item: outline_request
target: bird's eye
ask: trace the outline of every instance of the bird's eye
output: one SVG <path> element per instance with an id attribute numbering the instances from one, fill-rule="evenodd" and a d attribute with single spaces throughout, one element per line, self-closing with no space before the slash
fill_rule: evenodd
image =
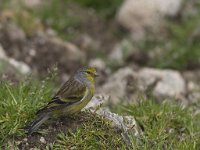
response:
<path id="1" fill-rule="evenodd" d="M 87 74 L 91 74 L 91 72 L 87 71 L 86 72 Z"/>

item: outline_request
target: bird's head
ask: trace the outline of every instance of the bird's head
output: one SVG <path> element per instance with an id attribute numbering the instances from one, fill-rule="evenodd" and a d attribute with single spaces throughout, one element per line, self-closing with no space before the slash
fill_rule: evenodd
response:
<path id="1" fill-rule="evenodd" d="M 93 85 L 95 81 L 95 78 L 99 76 L 95 68 L 93 67 L 85 67 L 80 69 L 76 72 L 75 77 L 75 78 L 82 82 L 83 83 L 90 86 L 91 85 Z"/>

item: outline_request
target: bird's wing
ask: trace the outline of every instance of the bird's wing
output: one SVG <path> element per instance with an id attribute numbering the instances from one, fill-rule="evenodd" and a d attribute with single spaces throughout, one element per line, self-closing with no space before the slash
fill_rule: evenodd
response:
<path id="1" fill-rule="evenodd" d="M 47 112 L 56 108 L 61 105 L 66 105 L 64 106 L 70 105 L 76 102 L 81 100 L 84 96 L 86 90 L 86 86 L 85 86 L 79 82 L 73 79 L 71 79 L 67 81 L 60 89 L 48 104 L 37 112 L 36 114 L 39 114 L 43 112 Z"/>
<path id="2" fill-rule="evenodd" d="M 59 99 L 65 102 L 76 102 L 80 100 L 81 100 L 84 95 L 86 90 L 86 86 L 78 81 L 72 78 L 73 79 L 68 80 L 60 89 L 56 94 L 54 97 Z"/>

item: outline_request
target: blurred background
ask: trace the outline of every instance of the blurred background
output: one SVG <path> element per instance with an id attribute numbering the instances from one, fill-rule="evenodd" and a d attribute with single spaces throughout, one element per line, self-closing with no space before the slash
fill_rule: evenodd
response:
<path id="1" fill-rule="evenodd" d="M 147 96 L 153 96 L 159 101 L 169 97 L 175 98 L 179 102 L 197 104 L 200 98 L 199 90 L 200 64 L 200 0 L 139 0 L 70 0 L 0 0 L 0 71 L 2 80 L 10 80 L 16 82 L 22 79 L 29 74 L 41 78 L 47 76 L 52 70 L 57 72 L 58 84 L 68 79 L 70 74 L 80 67 L 89 65 L 94 66 L 98 69 L 101 75 L 97 82 L 98 86 L 97 93 L 105 94 L 111 96 L 110 100 L 117 102 L 123 99 L 128 100 L 134 99 L 143 92 Z"/>

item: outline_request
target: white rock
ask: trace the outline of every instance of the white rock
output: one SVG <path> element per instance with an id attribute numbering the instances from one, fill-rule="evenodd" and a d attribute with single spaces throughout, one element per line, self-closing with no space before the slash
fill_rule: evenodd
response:
<path id="1" fill-rule="evenodd" d="M 8 62 L 23 74 L 31 73 L 30 72 L 31 70 L 29 66 L 26 64 L 22 62 L 16 60 L 12 58 L 10 58 L 9 57 Z"/>
<path id="2" fill-rule="evenodd" d="M 133 54 L 135 50 L 132 44 L 132 42 L 126 39 L 123 39 L 122 41 L 114 46 L 114 48 L 109 55 L 109 59 L 114 62 L 120 65 L 121 64 L 123 64 L 126 58 L 132 54 Z"/>
<path id="3" fill-rule="evenodd" d="M 193 104 L 198 104 L 198 103 L 200 99 L 200 86 L 196 83 L 192 81 L 189 81 L 187 85 L 187 91 L 188 89 L 187 93 L 188 91 L 187 95 L 188 97 L 186 98 L 188 98 L 190 103 Z"/>
<path id="4" fill-rule="evenodd" d="M 110 60 L 116 64 L 119 65 L 124 63 L 123 55 L 123 51 L 121 49 L 117 44 L 111 52 L 109 56 Z"/>
<path id="5" fill-rule="evenodd" d="M 162 15 L 174 17 L 175 16 L 178 14 L 181 8 L 182 4 L 183 1 L 181 0 L 155 0 L 157 4 L 157 8 Z"/>
<path id="6" fill-rule="evenodd" d="M 183 78 L 179 72 L 171 70 L 163 70 L 147 68 L 143 68 L 145 69 L 140 70 L 138 74 L 139 85 L 144 89 L 149 88 L 147 87 L 155 83 L 155 86 L 153 90 L 153 95 L 158 98 L 174 97 L 175 98 L 180 96 L 186 92 L 186 87 L 185 82 Z"/>
<path id="7" fill-rule="evenodd" d="M 6 62 L 7 63 L 8 63 L 18 70 L 20 73 L 25 74 L 30 73 L 31 70 L 29 66 L 26 64 L 22 62 L 16 60 L 12 58 L 9 58 L 6 54 L 2 46 L 1 45 L 0 43 L 0 59 Z"/>
<path id="8" fill-rule="evenodd" d="M 25 4 L 26 7 L 33 8 L 37 7 L 44 3 L 45 0 L 21 0 L 21 2 Z"/>
<path id="9" fill-rule="evenodd" d="M 109 78 L 107 82 L 103 85 L 101 90 L 100 91 L 100 92 L 105 94 L 111 96 L 112 103 L 113 102 L 119 102 L 121 98 L 125 99 L 127 96 L 126 91 L 127 93 L 127 85 L 129 81 L 128 79 L 131 77 L 132 78 L 133 78 L 137 75 L 136 74 L 132 69 L 127 67 L 128 68 L 124 68 L 120 69 L 110 77 Z"/>
<path id="10" fill-rule="evenodd" d="M 29 55 L 33 57 L 37 56 L 36 55 L 36 50 L 34 49 L 30 49 L 29 51 Z"/>
<path id="11" fill-rule="evenodd" d="M 102 103 L 106 103 L 109 99 L 109 96 L 108 95 L 104 95 L 100 94 L 102 95 L 94 95 L 92 99 L 86 106 L 84 109 L 97 110 L 104 104 Z"/>
<path id="12" fill-rule="evenodd" d="M 182 0 L 125 0 L 118 12 L 117 15 L 117 20 L 120 24 L 126 28 L 131 31 L 132 38 L 135 40 L 139 40 L 143 38 L 145 35 L 146 29 L 148 29 L 152 31 L 153 32 L 158 32 L 158 30 L 162 24 L 162 17 L 165 16 L 176 16 L 180 9 L 181 8 Z"/>
<path id="13" fill-rule="evenodd" d="M 107 101 L 108 97 L 106 97 L 103 95 L 95 95 L 90 102 L 86 107 L 85 109 L 90 111 L 93 113 L 95 113 L 100 116 L 104 116 L 103 117 L 111 122 L 112 128 L 114 128 L 120 131 L 123 138 L 129 148 L 132 148 L 132 142 L 130 137 L 135 136 L 137 137 L 143 134 L 142 130 L 141 129 L 137 123 L 134 117 L 135 116 L 121 116 L 115 113 L 109 112 L 111 111 L 107 108 L 102 108 L 101 106 Z"/>
<path id="14" fill-rule="evenodd" d="M 55 37 L 50 39 L 49 38 L 49 42 L 54 45 L 54 46 L 59 48 L 60 49 L 58 50 L 63 49 L 63 56 L 65 56 L 65 57 L 59 59 L 65 59 L 62 61 L 66 61 L 67 58 L 68 61 L 73 61 L 82 60 L 84 63 L 85 59 L 85 53 L 84 53 L 75 45 L 69 42 L 63 41 L 62 39 Z M 66 56 L 68 56 L 70 57 L 68 57 L 66 58 Z"/>
<path id="15" fill-rule="evenodd" d="M 40 140 L 41 143 L 46 144 L 46 141 L 44 137 L 41 137 Z"/>
<path id="16" fill-rule="evenodd" d="M 102 59 L 96 58 L 97 59 L 93 59 L 89 62 L 89 66 L 94 66 L 92 67 L 98 68 L 96 69 L 102 71 L 106 69 L 106 65 L 104 61 Z"/>

